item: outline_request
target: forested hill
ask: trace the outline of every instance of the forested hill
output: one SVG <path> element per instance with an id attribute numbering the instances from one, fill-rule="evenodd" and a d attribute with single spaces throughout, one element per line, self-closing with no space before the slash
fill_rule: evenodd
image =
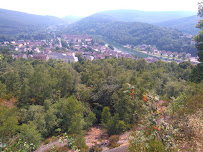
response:
<path id="1" fill-rule="evenodd" d="M 195 26 L 198 22 L 200 19 L 201 18 L 196 15 L 193 16 L 185 17 L 184 18 L 171 20 L 158 23 L 155 23 L 155 25 L 157 25 L 170 28 L 177 29 L 180 31 L 194 35 L 197 35 L 198 34 L 198 30 Z"/>
<path id="2" fill-rule="evenodd" d="M 21 12 L 8 10 L 2 9 L 0 9 L 0 34 L 9 34 L 9 35 L 13 34 L 26 33 L 30 33 L 37 30 L 42 27 L 47 26 L 63 23 L 64 23 L 64 20 L 61 19 L 53 16 L 46 16 L 30 14 Z"/>
<path id="3" fill-rule="evenodd" d="M 94 14 L 90 16 L 84 18 L 78 21 L 77 22 L 70 25 L 62 31 L 60 32 L 64 33 L 63 32 L 71 34 L 80 33 L 95 33 L 95 31 L 99 30 L 97 29 L 104 26 L 110 23 L 116 22 L 116 19 L 108 15 L 104 15 L 97 13 L 98 14 Z"/>
<path id="4" fill-rule="evenodd" d="M 158 25 L 169 28 L 176 29 L 180 31 L 188 34 L 197 35 L 198 31 L 195 27 L 200 18 L 198 17 L 197 16 L 197 12 L 183 11 L 149 11 L 129 10 L 109 10 L 111 11 L 106 11 L 100 12 L 100 14 L 107 15 L 117 20 L 117 21 L 132 22 L 142 22 L 151 24 Z"/>
<path id="5" fill-rule="evenodd" d="M 198 14 L 196 12 L 184 11 L 147 11 L 131 10 L 127 10 L 123 9 L 121 10 L 113 10 L 100 12 L 100 14 L 112 16 L 110 17 L 114 18 L 119 21 L 132 22 L 139 22 L 152 23 L 161 22 L 174 19 L 182 18 Z"/>
<path id="6" fill-rule="evenodd" d="M 0 18 L 1 24 L 11 22 L 20 23 L 18 24 L 33 25 L 50 25 L 63 23 L 63 20 L 59 18 L 52 16 L 46 16 L 30 14 L 22 12 L 15 11 L 3 9 L 0 9 Z"/>
<path id="7" fill-rule="evenodd" d="M 126 22 L 116 21 L 116 19 L 111 16 L 107 15 L 98 14 L 94 14 L 94 15 L 84 18 L 81 20 L 71 25 L 65 29 L 64 29 L 62 33 L 70 34 L 83 33 L 95 35 L 101 35 L 119 43 L 124 45 L 126 44 L 139 45 L 141 44 L 156 45 L 158 49 L 163 50 L 171 51 L 175 52 L 175 51 L 179 52 L 184 51 L 193 55 L 196 56 L 196 50 L 193 46 L 189 45 L 191 44 L 191 39 L 184 37 L 182 33 L 178 31 L 164 28 L 149 24 L 145 23 L 137 22 Z"/>

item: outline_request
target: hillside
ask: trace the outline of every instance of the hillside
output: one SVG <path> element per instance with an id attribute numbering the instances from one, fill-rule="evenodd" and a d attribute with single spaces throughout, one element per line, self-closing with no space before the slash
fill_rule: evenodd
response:
<path id="1" fill-rule="evenodd" d="M 63 32 L 71 34 L 72 33 L 95 33 L 95 31 L 99 28 L 104 26 L 110 23 L 112 23 L 116 21 L 117 20 L 112 17 L 108 15 L 105 15 L 97 13 L 95 14 L 94 14 L 90 16 L 84 18 L 78 21 L 77 22 L 70 25 L 61 32 Z"/>
<path id="2" fill-rule="evenodd" d="M 192 54 L 194 56 L 196 55 L 196 51 L 190 44 L 191 39 L 183 37 L 182 33 L 175 30 L 169 29 L 164 28 L 149 24 L 145 23 L 137 22 L 126 22 L 116 21 L 116 19 L 111 16 L 107 15 L 97 14 L 95 14 L 87 17 L 69 26 L 68 28 L 64 29 L 62 33 L 73 34 L 83 33 L 95 35 L 101 35 L 121 44 L 125 45 L 127 44 L 136 45 L 145 44 L 152 45 L 156 45 L 158 49 L 163 50 L 172 51 L 176 51 L 180 52 L 184 50 L 185 51 Z"/>
<path id="3" fill-rule="evenodd" d="M 108 15 L 115 19 L 119 21 L 132 22 L 139 22 L 152 23 L 161 22 L 169 20 L 181 18 L 190 16 L 198 14 L 196 12 L 182 11 L 146 11 L 132 10 L 128 10 L 122 9 L 124 10 L 113 10 L 100 12 L 100 14 Z"/>
<path id="4" fill-rule="evenodd" d="M 28 33 L 33 32 L 42 28 L 43 27 L 47 27 L 47 26 L 63 23 L 65 22 L 61 19 L 56 17 L 50 16 L 44 16 L 31 14 L 15 11 L 0 9 L 0 34 L 11 34 Z"/>
<path id="5" fill-rule="evenodd" d="M 148 63 L 143 59 L 135 60 L 122 58 L 118 59 L 107 59 L 77 62 L 69 64 L 62 61 L 49 60 L 48 62 L 37 60 L 12 59 L 12 57 L 0 50 L 0 53 L 3 58 L 0 62 L 1 75 L 0 76 L 0 139 L 4 147 L 0 147 L 1 151 L 5 152 L 12 151 L 58 151 L 62 152 L 73 151 L 100 151 L 106 146 L 109 148 L 114 148 L 122 144 L 127 151 L 127 142 L 126 140 L 131 131 L 120 136 L 125 131 L 132 130 L 129 148 L 130 152 L 145 150 L 153 152 L 155 148 L 158 152 L 173 151 L 201 151 L 202 147 L 201 141 L 203 135 L 201 129 L 202 124 L 203 98 L 203 87 L 201 83 L 197 84 L 190 81 L 192 72 L 195 67 L 188 62 L 183 62 L 179 64 L 175 62 L 168 63 L 160 61 L 153 63 Z M 108 151 L 125 151 L 121 148 Z M 101 129 L 94 127 L 99 125 Z"/>
<path id="6" fill-rule="evenodd" d="M 141 22 L 148 23 L 161 26 L 179 30 L 180 31 L 189 34 L 195 35 L 199 32 L 198 31 L 195 27 L 195 26 L 200 18 L 195 15 L 198 13 L 194 12 L 184 11 L 146 11 L 132 10 L 128 10 L 122 9 L 124 10 L 113 10 L 100 12 L 97 14 L 108 16 L 113 19 L 117 21 L 130 22 Z"/>
<path id="7" fill-rule="evenodd" d="M 193 35 L 197 35 L 198 33 L 198 29 L 195 27 L 198 22 L 200 19 L 201 18 L 195 15 L 194 16 L 186 17 L 184 18 L 171 20 L 163 22 L 157 23 L 155 23 L 155 25 L 171 28 L 176 29 L 185 33 L 191 34 Z"/>

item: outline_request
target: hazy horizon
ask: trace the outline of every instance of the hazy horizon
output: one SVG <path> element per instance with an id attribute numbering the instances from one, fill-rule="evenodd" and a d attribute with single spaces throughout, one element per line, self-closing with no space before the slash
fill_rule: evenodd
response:
<path id="1" fill-rule="evenodd" d="M 13 0 L 8 0 L 1 3 L 1 8 L 10 10 L 23 12 L 31 14 L 42 15 L 47 15 L 59 17 L 72 16 L 85 17 L 93 14 L 98 12 L 112 10 L 120 10 L 125 9 L 129 10 L 150 11 L 184 11 L 197 12 L 198 8 L 198 2 L 200 2 L 200 0 L 170 0 L 165 1 L 161 0 L 155 0 L 153 1 L 147 0 L 140 2 L 133 1 L 129 0 L 124 1 L 121 2 L 113 0 L 111 1 L 106 0 L 100 1 L 88 0 L 84 1 L 80 0 L 76 1 L 68 1 L 64 0 L 50 1 L 46 0 L 40 1 L 41 0 L 30 1 L 29 3 L 25 0 L 11 1 Z"/>

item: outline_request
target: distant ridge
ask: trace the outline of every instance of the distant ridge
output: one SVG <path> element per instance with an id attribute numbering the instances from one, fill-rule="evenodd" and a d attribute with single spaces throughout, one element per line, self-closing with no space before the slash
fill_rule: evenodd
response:
<path id="1" fill-rule="evenodd" d="M 196 15 L 192 16 L 191 16 L 183 18 L 171 20 L 163 22 L 157 23 L 154 24 L 157 25 L 170 28 L 176 29 L 185 33 L 191 34 L 193 35 L 197 35 L 199 30 L 200 29 L 198 29 L 195 27 L 198 22 L 200 19 L 201 18 Z"/>
<path id="2" fill-rule="evenodd" d="M 98 13 L 108 15 L 114 18 L 119 21 L 132 22 L 140 22 L 151 23 L 162 22 L 174 19 L 182 18 L 192 16 L 197 14 L 197 12 L 183 11 L 149 11 L 131 10 L 122 9 L 120 10 L 113 10 L 100 12 Z"/>
<path id="3" fill-rule="evenodd" d="M 22 12 L 15 11 L 3 9 L 0 9 L 0 35 L 3 34 L 10 35 L 14 34 L 27 33 L 34 32 L 40 28 L 58 24 L 65 23 L 64 20 L 53 16 L 46 16 L 30 14 Z"/>
<path id="4" fill-rule="evenodd" d="M 2 21 L 4 21 L 6 20 L 10 22 L 15 22 L 20 24 L 33 25 L 50 25 L 63 23 L 63 20 L 59 18 L 52 16 L 47 16 L 31 14 L 26 13 L 17 11 L 8 10 L 4 9 L 0 9 L 0 20 L 2 25 Z"/>

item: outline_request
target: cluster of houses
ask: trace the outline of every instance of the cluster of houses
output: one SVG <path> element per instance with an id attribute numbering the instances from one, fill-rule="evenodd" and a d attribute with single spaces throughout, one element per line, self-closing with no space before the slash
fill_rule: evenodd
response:
<path id="1" fill-rule="evenodd" d="M 61 38 L 58 37 L 54 39 L 48 40 L 50 41 L 42 40 L 33 41 L 29 40 L 25 41 L 24 40 L 18 41 L 13 41 L 9 42 L 5 41 L 2 45 L 4 46 L 9 45 L 13 45 L 15 53 L 13 54 L 13 58 L 22 58 L 26 59 L 30 58 L 37 59 L 41 59 L 47 61 L 50 59 L 62 60 L 66 62 L 77 62 L 78 60 L 77 54 L 82 54 L 82 56 L 88 60 L 100 59 L 109 58 L 130 58 L 134 59 L 134 57 L 128 53 L 124 53 L 120 51 L 116 51 L 106 45 L 102 45 L 96 42 L 92 43 L 92 38 L 91 36 L 81 35 L 62 35 L 62 39 L 67 43 L 68 48 L 63 48 L 62 50 Z M 58 43 L 54 43 L 57 39 Z M 56 50 L 57 46 L 60 49 Z"/>
<path id="2" fill-rule="evenodd" d="M 89 44 L 89 46 L 92 42 L 92 37 L 87 35 L 62 35 L 62 37 L 68 44 L 71 43 L 76 45 L 85 44 Z"/>
<path id="3" fill-rule="evenodd" d="M 152 50 L 154 51 L 149 52 L 149 54 L 153 54 L 158 55 L 172 57 L 184 57 L 189 59 L 191 56 L 190 52 L 189 54 L 188 52 L 187 54 L 183 52 L 177 53 L 179 52 L 174 52 L 162 50 L 163 51 L 156 50 Z"/>
<path id="4" fill-rule="evenodd" d="M 189 53 L 185 54 L 187 53 L 181 52 L 180 53 L 176 52 L 169 51 L 161 50 L 163 51 L 157 50 L 156 46 L 149 45 L 143 44 L 141 45 L 136 46 L 136 48 L 137 48 L 143 52 L 149 54 L 162 56 L 169 57 L 176 57 L 183 58 L 181 57 L 188 58 L 188 60 L 191 56 L 191 54 Z"/>

